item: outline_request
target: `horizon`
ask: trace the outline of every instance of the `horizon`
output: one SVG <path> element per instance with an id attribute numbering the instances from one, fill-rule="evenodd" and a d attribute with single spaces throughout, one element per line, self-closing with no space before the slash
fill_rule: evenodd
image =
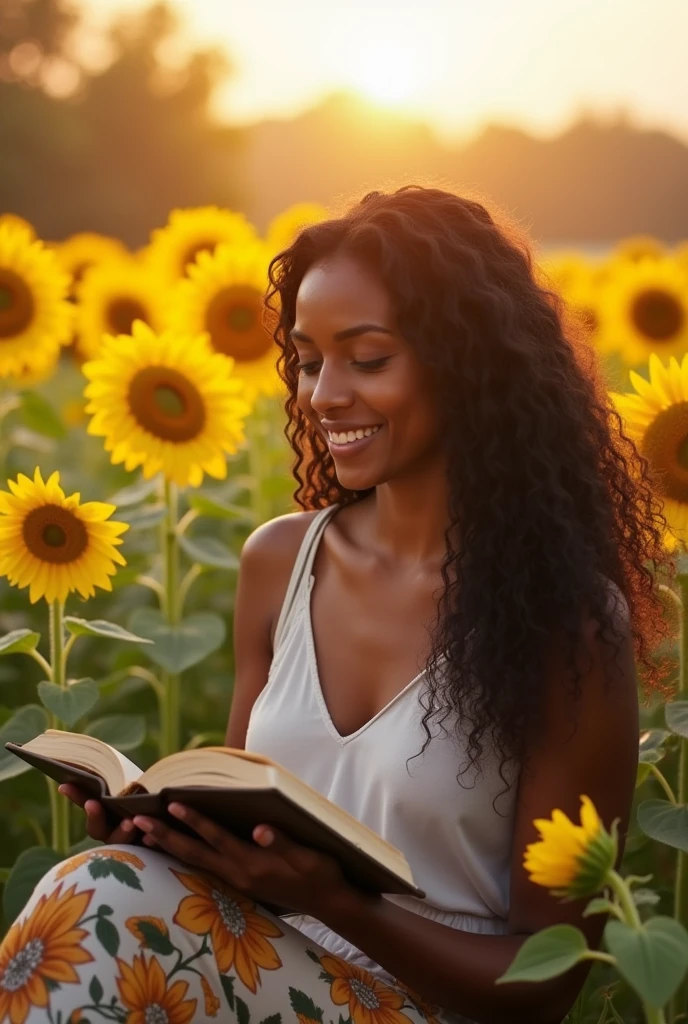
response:
<path id="1" fill-rule="evenodd" d="M 330 94 L 346 91 L 383 110 L 429 124 L 444 143 L 461 144 L 476 136 L 487 123 L 519 129 L 540 137 L 555 137 L 585 116 L 607 122 L 623 118 L 639 128 L 665 130 L 688 144 L 688 107 L 680 101 L 688 86 L 685 68 L 685 40 L 688 36 L 688 5 L 682 0 L 657 0 L 650 16 L 641 0 L 626 0 L 622 16 L 616 0 L 562 0 L 554 10 L 546 0 L 485 0 L 478 11 L 440 0 L 393 6 L 390 0 L 350 0 L 345 10 L 326 10 L 315 0 L 292 0 L 288 19 L 277 0 L 255 0 L 233 21 L 222 0 L 169 0 L 183 22 L 176 43 L 167 48 L 165 59 L 175 63 L 191 48 L 219 45 L 228 55 L 235 70 L 215 94 L 212 112 L 222 121 L 239 126 L 266 120 L 288 120 L 320 105 Z M 102 31 L 113 17 L 149 7 L 147 0 L 82 0 L 80 7 L 92 32 Z"/>

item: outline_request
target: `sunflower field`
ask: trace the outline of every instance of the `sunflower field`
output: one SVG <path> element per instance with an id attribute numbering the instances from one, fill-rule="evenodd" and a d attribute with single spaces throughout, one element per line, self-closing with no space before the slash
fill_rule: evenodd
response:
<path id="1" fill-rule="evenodd" d="M 303 226 L 328 216 L 317 204 L 300 204 L 277 216 L 263 235 L 240 213 L 215 207 L 175 210 L 142 250 L 130 253 L 118 240 L 84 232 L 58 244 L 38 239 L 31 225 L 11 214 L 0 215 L 0 810 L 4 836 L 0 865 L 5 927 L 18 915 L 38 878 L 59 860 L 98 845 L 85 836 L 83 814 L 57 794 L 56 785 L 5 749 L 5 742 L 24 743 L 51 727 L 101 738 L 145 768 L 162 756 L 184 748 L 222 742 L 232 693 L 232 611 L 239 555 L 244 539 L 258 524 L 291 509 L 292 486 L 274 344 L 262 306 L 269 261 Z M 539 823 L 544 842 L 528 852 L 535 881 L 565 894 L 585 876 L 586 891 L 627 937 L 605 932 L 604 952 L 596 957 L 570 935 L 540 935 L 527 963 L 512 964 L 513 977 L 549 977 L 580 959 L 598 959 L 568 1024 L 688 1020 L 677 1011 L 688 1004 L 688 631 L 683 625 L 688 585 L 688 243 L 669 250 L 655 239 L 636 236 L 596 262 L 575 251 L 543 256 L 537 268 L 543 282 L 563 295 L 570 313 L 602 356 L 617 410 L 655 471 L 669 526 L 665 542 L 677 561 L 675 585 L 663 588 L 677 643 L 661 653 L 677 695 L 670 704 L 643 704 L 637 807 L 619 876 L 613 870 L 616 837 L 605 832 L 593 806 L 584 803 L 580 826 L 553 810 L 552 822 Z"/>

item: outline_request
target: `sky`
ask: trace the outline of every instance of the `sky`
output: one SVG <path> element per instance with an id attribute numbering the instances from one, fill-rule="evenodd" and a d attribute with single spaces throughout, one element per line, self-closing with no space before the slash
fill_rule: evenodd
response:
<path id="1" fill-rule="evenodd" d="M 271 117 L 291 117 L 311 107 L 334 90 L 350 89 L 375 102 L 426 120 L 447 140 L 467 139 L 489 121 L 519 126 L 541 135 L 558 134 L 583 112 L 613 118 L 623 111 L 640 126 L 668 129 L 688 141 L 688 0 L 518 0 L 242 0 L 172 0 L 185 23 L 181 46 L 212 44 L 226 47 L 236 68 L 233 78 L 218 92 L 214 107 L 222 119 L 240 124 Z M 142 8 L 146 0 L 82 0 L 82 6 L 95 26 L 105 24 L 115 11 Z"/>

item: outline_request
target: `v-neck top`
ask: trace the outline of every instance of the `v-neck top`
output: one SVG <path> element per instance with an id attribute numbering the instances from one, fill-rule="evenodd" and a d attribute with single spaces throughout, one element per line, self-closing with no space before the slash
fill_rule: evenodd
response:
<path id="1" fill-rule="evenodd" d="M 486 747 L 479 772 L 466 771 L 457 782 L 457 774 L 466 761 L 466 739 L 456 738 L 456 714 L 450 712 L 443 729 L 431 726 L 432 738 L 423 754 L 419 754 L 427 736 L 422 725 L 423 708 L 419 702 L 427 673 L 422 671 L 360 729 L 343 737 L 337 730 L 327 708 L 319 678 L 311 616 L 312 569 L 320 540 L 338 505 L 315 514 L 304 537 L 292 574 L 278 621 L 268 681 L 252 707 L 245 748 L 271 757 L 403 851 L 425 899 L 390 894 L 384 897 L 414 912 L 454 927 L 473 932 L 505 934 L 509 900 L 509 886 L 517 771 L 507 772 L 508 792 L 500 776 L 498 761 Z M 288 921 L 335 954 L 360 964 L 389 982 L 390 975 L 350 944 L 314 918 L 295 914 Z"/>

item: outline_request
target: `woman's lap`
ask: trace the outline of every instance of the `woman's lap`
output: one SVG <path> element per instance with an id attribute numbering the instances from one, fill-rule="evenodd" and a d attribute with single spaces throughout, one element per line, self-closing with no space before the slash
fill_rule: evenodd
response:
<path id="1" fill-rule="evenodd" d="M 80 854 L 54 867 L 39 884 L 0 947 L 0 1024 L 80 1024 L 112 1021 L 133 1024 L 180 1024 L 211 1020 L 228 1024 L 315 1024 L 341 1020 L 353 1024 L 435 1024 L 443 1019 L 440 1012 L 400 986 L 390 987 L 359 967 L 333 955 L 284 921 L 218 880 L 147 848 L 111 846 Z"/>

